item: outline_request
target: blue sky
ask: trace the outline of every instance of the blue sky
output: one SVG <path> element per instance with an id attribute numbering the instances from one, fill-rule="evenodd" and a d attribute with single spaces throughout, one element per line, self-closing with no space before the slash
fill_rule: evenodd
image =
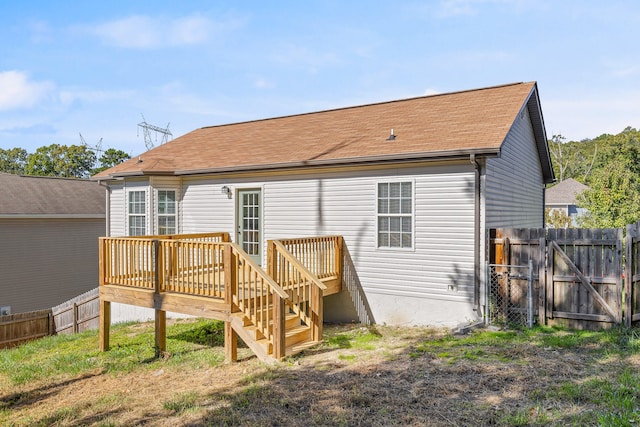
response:
<path id="1" fill-rule="evenodd" d="M 22 147 L 31 152 L 44 144 L 80 144 L 79 132 L 90 146 L 102 139 L 102 148 L 118 148 L 135 155 L 145 151 L 144 137 L 137 127 L 143 113 L 147 122 L 164 128 L 168 123 L 175 138 L 199 127 L 524 81 L 538 81 L 547 135 L 562 134 L 571 141 L 622 131 L 626 126 L 640 127 L 640 1 L 553 0 L 313 1 L 121 1 L 97 2 L 60 0 L 56 1 L 2 1 L 0 11 L 0 148 Z"/>

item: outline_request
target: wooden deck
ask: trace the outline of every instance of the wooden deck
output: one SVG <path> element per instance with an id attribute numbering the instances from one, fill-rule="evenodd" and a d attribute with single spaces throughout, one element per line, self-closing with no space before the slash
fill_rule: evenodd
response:
<path id="1" fill-rule="evenodd" d="M 322 340 L 322 297 L 341 291 L 342 282 L 342 237 L 336 236 L 269 241 L 266 271 L 259 266 L 236 244 L 229 242 L 229 235 L 225 233 L 100 239 L 100 297 L 101 303 L 100 346 L 103 351 L 109 349 L 110 303 L 116 302 L 151 308 L 156 311 L 156 349 L 158 353 L 164 351 L 166 346 L 166 312 L 170 311 L 225 321 L 225 345 L 227 357 L 235 361 L 237 335 L 241 336 L 247 345 L 264 361 L 276 360 Z"/>

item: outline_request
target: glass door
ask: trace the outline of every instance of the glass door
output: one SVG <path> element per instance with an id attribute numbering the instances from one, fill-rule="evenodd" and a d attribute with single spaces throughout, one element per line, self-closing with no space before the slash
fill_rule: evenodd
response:
<path id="1" fill-rule="evenodd" d="M 262 257 L 261 244 L 261 189 L 253 189 L 251 190 L 239 190 L 237 199 L 238 201 L 237 222 L 238 231 L 237 242 L 247 254 L 249 254 L 260 266 Z"/>

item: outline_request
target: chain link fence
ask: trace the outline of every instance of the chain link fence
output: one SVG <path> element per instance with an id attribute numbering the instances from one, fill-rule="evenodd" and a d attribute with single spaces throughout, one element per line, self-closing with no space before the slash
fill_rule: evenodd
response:
<path id="1" fill-rule="evenodd" d="M 532 327 L 534 322 L 533 267 L 531 260 L 526 266 L 490 264 L 486 265 L 487 288 L 485 305 L 486 323 L 491 325 L 513 327 Z"/>

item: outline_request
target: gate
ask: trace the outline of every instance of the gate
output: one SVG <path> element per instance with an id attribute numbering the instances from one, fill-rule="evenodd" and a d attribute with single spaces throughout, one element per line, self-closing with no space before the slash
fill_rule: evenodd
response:
<path id="1" fill-rule="evenodd" d="M 574 328 L 599 329 L 622 323 L 622 229 L 548 229 L 548 256 L 546 286 L 546 296 L 547 324 L 559 324 Z"/>
<path id="2" fill-rule="evenodd" d="M 625 287 L 625 304 L 624 308 L 625 316 L 624 318 L 626 326 L 636 326 L 640 320 L 640 222 L 635 224 L 627 226 L 626 243 Z"/>
<path id="3" fill-rule="evenodd" d="M 524 266 L 530 259 L 533 264 L 533 284 L 534 314 L 540 324 L 561 325 L 578 329 L 603 329 L 622 322 L 622 229 L 542 229 L 498 229 L 490 231 L 490 263 Z M 640 268 L 636 262 L 635 282 L 627 284 L 630 289 L 625 292 L 635 299 L 627 299 L 627 305 L 634 308 L 636 312 L 640 311 L 640 302 L 637 297 L 640 286 Z M 634 253 L 640 261 L 640 243 Z M 527 303 L 523 300 L 516 302 L 520 307 Z M 640 226 L 636 227 L 638 238 L 640 242 Z M 625 313 L 633 313 L 632 308 L 626 308 Z M 488 305 L 484 308 L 489 312 L 492 308 Z M 635 315 L 635 320 L 640 320 L 640 316 Z M 492 282 L 487 279 L 487 287 Z"/>
<path id="4" fill-rule="evenodd" d="M 487 307 L 486 314 L 487 323 L 523 327 L 532 327 L 534 322 L 534 310 L 533 263 L 530 259 L 527 266 L 521 266 L 494 264 L 487 264 L 486 276 L 488 280 L 485 306 Z"/>

